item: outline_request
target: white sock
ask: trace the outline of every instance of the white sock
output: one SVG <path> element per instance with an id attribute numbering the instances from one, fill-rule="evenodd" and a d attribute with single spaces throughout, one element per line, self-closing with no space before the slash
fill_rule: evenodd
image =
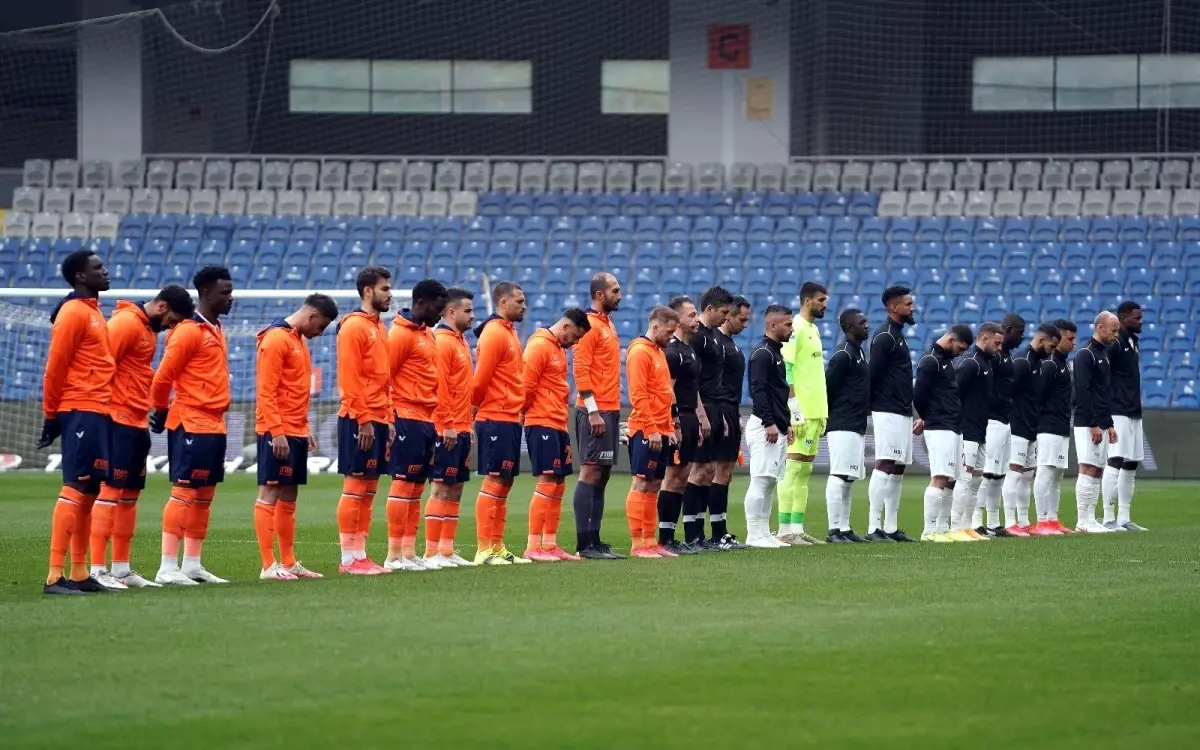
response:
<path id="1" fill-rule="evenodd" d="M 1018 523 L 1022 523 L 1027 526 L 1036 521 L 1036 516 L 1033 520 L 1029 518 L 1030 497 L 1031 497 L 1035 475 L 1035 471 L 1025 471 L 1021 473 L 1018 488 Z"/>
<path id="2" fill-rule="evenodd" d="M 1038 522 L 1050 521 L 1049 508 L 1049 497 L 1053 487 L 1053 481 L 1051 475 L 1054 468 L 1047 465 L 1038 465 L 1033 485 L 1033 492 Z"/>
<path id="3" fill-rule="evenodd" d="M 1120 470 L 1110 465 L 1106 465 L 1103 472 L 1101 490 L 1103 510 L 1103 522 L 1108 523 L 1116 520 L 1116 507 L 1118 500 L 1118 485 Z"/>
<path id="4" fill-rule="evenodd" d="M 883 528 L 886 533 L 895 533 L 898 529 L 898 513 L 903 487 L 903 474 L 889 476 L 888 492 L 885 498 L 885 518 Z"/>
<path id="5" fill-rule="evenodd" d="M 173 555 L 163 555 L 161 559 L 160 570 L 169 572 L 179 570 L 179 562 L 177 557 Z"/>
<path id="6" fill-rule="evenodd" d="M 842 492 L 840 522 L 840 529 L 844 531 L 849 531 L 852 529 L 851 522 L 852 486 L 852 482 L 843 482 Z"/>
<path id="7" fill-rule="evenodd" d="M 90 568 L 90 576 L 95 577 L 105 570 L 103 565 L 91 565 Z"/>
<path id="8" fill-rule="evenodd" d="M 1004 524 L 1001 515 L 1002 480 L 998 478 L 992 478 L 984 477 L 984 481 L 980 486 L 981 502 L 985 507 L 986 513 L 986 525 L 990 528 L 1002 528 Z"/>
<path id="9" fill-rule="evenodd" d="M 771 535 L 770 525 L 771 525 L 772 512 L 777 500 L 778 484 L 777 480 L 772 480 L 768 488 L 764 501 L 764 505 L 762 510 L 764 527 L 768 536 Z"/>
<path id="10" fill-rule="evenodd" d="M 969 478 L 957 481 L 952 491 L 952 507 L 950 521 L 952 530 L 964 530 L 969 527 L 973 508 L 969 503 Z"/>
<path id="11" fill-rule="evenodd" d="M 840 529 L 843 522 L 841 517 L 843 492 L 843 485 L 847 484 L 841 477 L 832 474 L 828 476 L 825 492 L 829 529 Z"/>
<path id="12" fill-rule="evenodd" d="M 190 557 L 186 555 L 183 558 L 182 570 L 186 571 L 191 570 L 196 570 L 202 568 L 201 559 L 198 557 Z"/>
<path id="13" fill-rule="evenodd" d="M 1131 521 L 1131 508 L 1135 485 L 1136 470 L 1121 469 L 1119 473 L 1117 488 L 1118 510 L 1117 522 L 1123 524 Z"/>
<path id="14" fill-rule="evenodd" d="M 1021 484 L 1021 473 L 1010 471 L 1005 476 L 1002 487 L 1002 493 L 1006 522 L 1006 526 L 1018 525 L 1018 518 L 1019 488 Z"/>
<path id="15" fill-rule="evenodd" d="M 941 532 L 949 532 L 951 529 L 951 525 L 953 502 L 953 488 L 948 487 L 941 490 L 940 504 L 937 529 Z"/>
<path id="16" fill-rule="evenodd" d="M 131 571 L 129 562 L 114 562 L 112 564 L 112 568 L 111 572 L 114 577 L 123 577 L 129 575 Z"/>
<path id="17" fill-rule="evenodd" d="M 990 491 L 991 479 L 985 476 L 981 476 L 975 492 L 975 506 L 973 512 L 972 523 L 972 527 L 975 528 L 986 525 L 985 511 L 987 498 Z"/>
<path id="18" fill-rule="evenodd" d="M 1048 511 L 1051 521 L 1059 521 L 1059 514 L 1061 499 L 1061 489 L 1064 470 L 1054 467 L 1050 467 L 1052 487 L 1049 497 L 1049 502 Z"/>
<path id="19" fill-rule="evenodd" d="M 1096 499 L 1093 492 L 1098 490 L 1098 481 L 1093 477 L 1081 473 L 1077 475 L 1076 488 L 1077 527 L 1089 525 L 1095 522 L 1095 511 Z"/>
<path id="20" fill-rule="evenodd" d="M 872 472 L 869 483 L 868 491 L 870 506 L 867 528 L 867 532 L 871 533 L 882 528 L 885 505 L 885 499 L 888 493 L 889 483 L 889 475 L 877 469 Z"/>
<path id="21" fill-rule="evenodd" d="M 348 550 L 341 550 L 341 566 L 349 566 L 354 563 L 355 558 L 353 552 Z"/>
<path id="22" fill-rule="evenodd" d="M 942 490 L 936 488 L 931 485 L 926 487 L 923 498 L 924 502 L 923 506 L 924 510 L 924 523 L 923 534 L 931 534 L 939 531 L 938 524 L 938 517 L 940 513 L 941 505 L 941 498 Z"/>
<path id="23" fill-rule="evenodd" d="M 763 509 L 766 500 L 770 481 L 769 477 L 751 477 L 744 501 L 748 539 L 759 539 L 766 536 L 767 532 Z"/>
<path id="24" fill-rule="evenodd" d="M 978 523 L 975 522 L 976 516 L 981 515 L 979 499 L 979 492 L 982 479 L 982 475 L 970 475 L 967 480 L 968 508 L 963 512 L 965 513 L 964 522 L 969 524 L 968 528 L 976 528 L 983 525 L 981 517 Z"/>

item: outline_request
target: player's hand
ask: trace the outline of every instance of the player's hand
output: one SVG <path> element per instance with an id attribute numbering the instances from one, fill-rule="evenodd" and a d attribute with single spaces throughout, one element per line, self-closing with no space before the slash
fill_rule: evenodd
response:
<path id="1" fill-rule="evenodd" d="M 676 421 L 675 428 L 673 436 L 674 445 L 680 445 L 682 442 L 682 432 L 681 427 L 678 421 Z"/>
<path id="2" fill-rule="evenodd" d="M 360 423 L 357 439 L 358 450 L 365 452 L 371 450 L 374 442 L 374 426 L 371 422 L 364 425 Z M 390 427 L 390 431 L 394 431 L 394 427 Z"/>
<path id="3" fill-rule="evenodd" d="M 919 418 L 913 421 L 912 433 L 915 435 L 921 435 L 925 428 L 925 420 Z"/>
<path id="4" fill-rule="evenodd" d="M 699 443 L 703 443 L 705 439 L 709 438 L 711 435 L 711 424 L 707 416 L 705 408 L 702 406 L 697 409 L 696 413 L 698 418 L 700 435 Z"/>
<path id="5" fill-rule="evenodd" d="M 388 426 L 389 436 L 389 445 L 393 444 L 396 440 L 397 436 L 397 431 L 394 422 L 389 422 Z"/>
<path id="6" fill-rule="evenodd" d="M 1109 444 L 1115 444 L 1117 441 L 1117 434 L 1114 427 L 1109 427 L 1107 430 L 1107 438 Z"/>
<path id="7" fill-rule="evenodd" d="M 767 443 L 771 444 L 775 444 L 779 441 L 780 433 L 779 428 L 773 424 L 766 428 L 765 435 Z"/>
<path id="8" fill-rule="evenodd" d="M 318 443 L 314 433 L 310 433 L 307 437 L 308 443 L 308 450 L 309 454 L 315 454 L 318 449 Z"/>
<path id="9" fill-rule="evenodd" d="M 1097 426 L 1091 426 L 1089 429 L 1091 442 L 1093 445 L 1097 445 L 1101 444 L 1103 437 L 1103 431 Z"/>
<path id="10" fill-rule="evenodd" d="M 44 420 L 43 427 L 37 445 L 37 449 L 43 449 L 49 446 L 55 442 L 61 434 L 61 426 L 56 418 L 54 419 L 48 419 Z"/>
<path id="11" fill-rule="evenodd" d="M 279 460 L 285 460 L 289 458 L 290 454 L 290 447 L 287 437 L 283 435 L 277 435 L 272 437 L 272 452 L 275 458 Z"/>
<path id="12" fill-rule="evenodd" d="M 662 450 L 662 434 L 655 432 L 646 436 L 650 451 L 656 453 Z"/>
<path id="13" fill-rule="evenodd" d="M 589 431 L 591 436 L 596 437 L 604 435 L 606 428 L 605 421 L 601 413 L 597 412 L 589 412 L 588 417 Z"/>
<path id="14" fill-rule="evenodd" d="M 152 414 L 149 421 L 150 431 L 156 434 L 160 434 L 165 431 L 168 412 L 166 409 L 157 409 Z"/>
<path id="15" fill-rule="evenodd" d="M 456 430 L 452 428 L 448 428 L 443 431 L 441 435 L 443 446 L 446 450 L 453 450 L 457 443 L 458 439 L 458 434 Z"/>
<path id="16" fill-rule="evenodd" d="M 786 440 L 789 445 L 795 441 L 796 437 L 796 429 L 790 426 L 789 427 L 786 434 Z"/>

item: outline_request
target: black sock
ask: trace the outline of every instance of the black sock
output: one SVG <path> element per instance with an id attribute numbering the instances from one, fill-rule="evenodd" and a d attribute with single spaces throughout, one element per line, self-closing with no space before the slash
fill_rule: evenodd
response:
<path id="1" fill-rule="evenodd" d="M 605 485 L 591 485 L 591 518 L 590 527 L 593 532 L 593 538 L 596 544 L 601 543 L 600 538 L 600 533 L 602 525 L 602 520 L 605 508 Z M 607 471 L 603 478 L 607 483 Z"/>
<path id="2" fill-rule="evenodd" d="M 577 549 L 582 550 L 591 545 L 591 508 L 592 496 L 591 491 L 592 485 L 581 482 L 577 482 L 573 496 L 573 503 L 577 533 Z"/>
<path id="3" fill-rule="evenodd" d="M 719 542 L 727 533 L 727 521 L 726 516 L 728 505 L 729 486 L 714 483 L 709 490 L 709 507 L 712 531 L 712 539 Z"/>
<path id="4" fill-rule="evenodd" d="M 675 532 L 684 498 L 681 493 L 662 490 L 658 495 L 657 504 L 659 525 L 658 530 L 658 538 L 660 545 L 675 542 Z"/>
<path id="5" fill-rule="evenodd" d="M 707 487 L 688 482 L 685 487 L 683 495 L 683 514 L 685 534 L 685 540 L 690 544 L 704 539 L 704 515 L 706 503 Z"/>

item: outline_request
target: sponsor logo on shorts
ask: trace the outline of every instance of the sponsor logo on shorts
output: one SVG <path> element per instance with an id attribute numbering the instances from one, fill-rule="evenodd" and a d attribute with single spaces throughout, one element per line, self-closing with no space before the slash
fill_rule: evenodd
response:
<path id="1" fill-rule="evenodd" d="M 417 474 L 421 473 L 424 468 L 424 466 L 420 464 L 411 464 L 407 466 L 406 472 L 410 474 Z"/>
<path id="2" fill-rule="evenodd" d="M 656 460 L 647 460 L 645 465 L 647 472 L 651 472 L 656 470 L 659 462 Z"/>
<path id="3" fill-rule="evenodd" d="M 289 465 L 283 465 L 278 467 L 278 474 L 282 477 L 289 477 L 293 476 L 293 468 Z"/>
<path id="4" fill-rule="evenodd" d="M 511 470 L 515 467 L 515 462 L 511 460 L 502 460 L 501 463 L 501 470 L 504 471 Z"/>
<path id="5" fill-rule="evenodd" d="M 210 471 L 206 469 L 193 469 L 190 476 L 192 481 L 207 481 L 210 476 Z"/>
<path id="6" fill-rule="evenodd" d="M 453 466 L 447 467 L 444 471 L 444 476 L 449 477 L 456 477 L 458 474 L 458 468 Z"/>
<path id="7" fill-rule="evenodd" d="M 599 460 L 612 460 L 614 456 L 614 451 L 599 451 Z M 642 442 L 646 442 L 644 439 Z"/>
<path id="8" fill-rule="evenodd" d="M 368 470 L 373 470 L 377 469 L 378 463 L 377 459 L 371 458 L 366 460 L 365 468 Z"/>
<path id="9" fill-rule="evenodd" d="M 857 464 L 852 464 L 848 467 L 851 471 L 855 471 L 859 470 L 860 466 Z"/>
<path id="10" fill-rule="evenodd" d="M 114 480 L 121 481 L 126 481 L 129 477 L 129 472 L 123 469 L 115 469 L 112 473 Z"/>
<path id="11" fill-rule="evenodd" d="M 93 462 L 93 468 L 99 470 L 107 471 L 110 462 L 106 459 L 100 458 L 95 458 Z"/>

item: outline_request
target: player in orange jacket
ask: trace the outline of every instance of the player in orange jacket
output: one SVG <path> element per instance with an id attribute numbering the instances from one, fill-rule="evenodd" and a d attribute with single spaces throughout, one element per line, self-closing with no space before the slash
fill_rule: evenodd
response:
<path id="1" fill-rule="evenodd" d="M 360 308 L 343 317 L 337 332 L 337 377 L 341 405 L 338 423 L 338 472 L 345 477 L 337 512 L 341 553 L 340 573 L 354 575 L 377 575 L 391 572 L 367 556 L 367 541 L 379 476 L 386 471 L 390 442 L 395 436 L 390 397 L 390 377 L 386 329 L 379 316 L 391 308 L 390 272 L 380 266 L 370 266 L 361 270 L 356 279 L 356 287 L 360 296 Z"/>
<path id="2" fill-rule="evenodd" d="M 448 301 L 439 324 L 434 330 L 437 355 L 436 359 L 438 390 L 434 419 L 436 437 L 430 476 L 433 485 L 432 496 L 426 506 L 425 525 L 426 546 L 425 557 L 443 566 L 469 567 L 476 564 L 458 555 L 454 547 L 463 487 L 470 477 L 469 459 L 473 442 L 471 405 L 472 391 L 472 361 L 470 348 L 463 337 L 474 321 L 473 294 L 465 289 L 454 287 L 448 290 Z"/>
<path id="3" fill-rule="evenodd" d="M 472 404 L 475 409 L 476 430 L 478 443 L 478 471 L 485 477 L 476 504 L 477 530 L 479 545 L 475 560 L 477 564 L 500 565 L 531 562 L 508 551 L 503 541 L 508 499 L 514 477 L 518 475 L 521 444 L 520 414 L 525 404 L 521 343 L 515 325 L 524 319 L 526 300 L 522 288 L 513 282 L 503 281 L 495 285 L 492 296 L 496 312 L 474 329 L 478 339 L 476 368 L 473 374 Z"/>
<path id="4" fill-rule="evenodd" d="M 100 311 L 99 293 L 109 289 L 109 273 L 102 260 L 90 250 L 77 250 L 66 257 L 62 265 L 62 275 L 72 290 L 51 313 L 51 339 L 43 381 L 44 423 L 37 448 L 46 448 L 62 435 L 62 487 L 53 511 L 48 573 L 43 593 L 54 595 L 77 595 L 108 590 L 87 572 L 87 554 L 93 505 L 108 470 L 111 387 L 115 366 L 110 350 L 104 318 Z M 71 551 L 71 568 L 66 572 L 66 552 Z"/>
<path id="5" fill-rule="evenodd" d="M 403 309 L 395 316 L 388 340 L 392 409 L 395 432 L 388 461 L 388 472 L 393 477 L 387 496 L 388 552 L 383 566 L 394 571 L 412 571 L 435 570 L 443 567 L 437 561 L 416 556 L 416 539 L 420 523 L 421 497 L 430 474 L 435 444 L 434 412 L 437 404 L 436 344 L 432 328 L 437 324 L 447 303 L 447 290 L 443 284 L 433 279 L 424 279 L 412 288 L 412 309 Z"/>
<path id="6" fill-rule="evenodd" d="M 295 514 L 299 486 L 307 484 L 307 458 L 317 448 L 308 417 L 312 387 L 311 355 L 306 340 L 319 337 L 338 316 L 337 304 L 326 294 L 310 294 L 300 308 L 287 317 L 274 321 L 258 334 L 256 348 L 256 390 L 257 480 L 259 490 L 254 509 L 254 526 L 262 560 L 260 580 L 316 579 L 324 576 L 306 568 L 294 557 Z M 273 549 L 278 538 L 280 560 L 276 560 Z"/>
<path id="7" fill-rule="evenodd" d="M 136 523 L 137 500 L 145 486 L 146 464 L 151 445 L 148 429 L 151 384 L 154 376 L 152 361 L 157 352 L 159 331 L 171 329 L 195 314 L 195 303 L 185 288 L 169 284 L 151 301 L 143 304 L 121 300 L 107 323 L 108 340 L 115 367 L 112 385 L 109 470 L 93 509 L 90 546 L 92 576 L 107 587 L 113 589 L 160 587 L 130 568 L 131 545 Z M 112 538 L 112 572 L 105 567 L 107 547 Z"/>
<path id="8" fill-rule="evenodd" d="M 627 348 L 626 369 L 632 410 L 628 422 L 630 463 L 633 480 L 626 501 L 626 512 L 631 534 L 631 556 L 642 558 L 678 557 L 675 553 L 657 543 L 657 494 L 674 450 L 673 444 L 681 440 L 679 416 L 664 348 L 669 342 L 679 321 L 678 313 L 668 307 L 660 306 L 652 309 L 646 334 L 633 340 Z"/>
<path id="9" fill-rule="evenodd" d="M 151 404 L 154 410 L 150 423 L 152 432 L 168 431 L 168 457 L 173 488 L 163 515 L 162 562 L 154 581 L 161 584 L 184 585 L 228 582 L 204 569 L 201 561 L 203 542 L 206 537 L 216 485 L 224 480 L 226 445 L 225 414 L 231 402 L 227 344 L 219 317 L 229 313 L 233 303 L 233 282 L 227 268 L 209 265 L 196 273 L 193 280 L 199 299 L 196 315 L 176 326 L 168 337 L 164 354 L 151 385 Z M 184 547 L 182 568 L 177 557 L 181 538 Z"/>
<path id="10" fill-rule="evenodd" d="M 523 361 L 525 439 L 536 484 L 530 504 L 528 544 L 524 558 L 541 562 L 582 559 L 563 550 L 557 544 L 556 535 L 561 515 L 561 504 L 565 486 L 565 477 L 573 473 L 572 449 L 567 424 L 570 408 L 566 350 L 575 345 L 590 330 L 589 316 L 577 307 L 565 311 L 560 319 L 550 327 L 537 329 L 526 343 Z"/>

